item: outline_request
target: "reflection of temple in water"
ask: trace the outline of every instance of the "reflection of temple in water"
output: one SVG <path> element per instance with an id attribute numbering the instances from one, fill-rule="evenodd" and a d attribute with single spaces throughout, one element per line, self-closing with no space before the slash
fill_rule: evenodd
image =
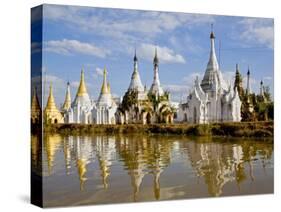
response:
<path id="1" fill-rule="evenodd" d="M 134 197 L 134 201 L 137 201 L 137 199 L 144 176 L 149 174 L 153 176 L 153 183 L 154 197 L 158 200 L 160 197 L 160 176 L 164 169 L 170 164 L 171 154 L 170 156 L 172 145 L 168 142 L 162 142 L 154 138 L 143 136 L 140 137 L 133 136 L 129 137 L 119 137 L 117 144 L 117 150 L 120 156 L 124 162 L 124 166 L 131 178 L 131 184 L 133 188 Z"/>
<path id="2" fill-rule="evenodd" d="M 32 172 L 33 172 L 40 176 L 42 175 L 42 140 L 40 135 L 31 135 L 31 166 Z"/>
<path id="3" fill-rule="evenodd" d="M 56 153 L 57 151 L 60 147 L 62 139 L 62 137 L 56 134 L 57 135 L 44 136 L 43 143 L 43 147 L 45 151 L 46 155 L 46 160 L 43 161 L 47 161 L 47 172 L 45 175 L 45 170 L 43 166 L 43 173 L 44 177 L 47 173 L 47 175 L 51 175 L 54 164 Z"/>
<path id="4" fill-rule="evenodd" d="M 110 178 L 116 179 L 111 169 L 115 161 L 122 164 L 119 168 L 124 171 L 129 175 L 134 201 L 143 198 L 143 194 L 147 191 L 157 199 L 163 198 L 165 193 L 161 195 L 160 180 L 161 175 L 164 171 L 172 162 L 178 160 L 172 156 L 176 153 L 180 153 L 180 161 L 186 161 L 186 156 L 198 178 L 202 178 L 207 187 L 209 195 L 214 196 L 218 196 L 222 195 L 224 186 L 228 183 L 232 182 L 236 183 L 239 190 L 241 182 L 255 180 L 254 167 L 258 164 L 254 164 L 257 159 L 265 168 L 273 152 L 272 146 L 262 142 L 251 142 L 245 141 L 237 142 L 220 142 L 197 139 L 194 141 L 183 141 L 171 142 L 164 136 L 139 136 L 129 135 L 101 136 L 97 135 L 90 137 L 69 136 L 65 137 L 56 134 L 44 136 L 43 150 L 41 146 L 42 142 L 37 136 L 32 136 L 31 148 L 32 164 L 32 170 L 41 173 L 40 167 L 43 165 L 43 176 L 50 176 L 60 171 L 65 172 L 65 176 L 75 176 L 79 185 L 81 191 L 85 190 L 87 181 L 93 180 L 97 180 L 104 188 L 97 186 L 97 188 L 107 190 L 110 186 Z M 185 167 L 181 165 L 176 168 L 184 169 Z M 77 172 L 77 176 L 72 174 Z M 43 163 L 41 159 L 43 154 Z M 94 175 L 95 171 L 98 175 Z"/>
<path id="5" fill-rule="evenodd" d="M 248 176 L 253 182 L 254 178 L 254 171 L 253 160 L 257 154 L 257 151 L 252 148 L 251 144 L 247 144 L 247 141 L 239 145 L 233 145 L 230 143 L 210 142 L 188 142 L 182 143 L 188 151 L 187 153 L 192 166 L 196 170 L 198 178 L 202 176 L 208 188 L 208 191 L 211 196 L 221 196 L 223 188 L 228 182 L 236 181 L 238 188 L 240 188 L 240 183 L 244 181 Z M 271 156 L 271 151 L 265 151 L 268 158 L 270 154 Z M 246 174 L 246 164 L 249 171 Z"/>
<path id="6" fill-rule="evenodd" d="M 73 137 L 71 136 L 64 139 L 64 150 L 66 169 L 67 170 L 71 169 L 71 161 L 76 161 L 77 172 L 79 177 L 80 183 L 80 190 L 84 190 L 84 185 L 87 180 L 87 165 L 90 163 L 94 163 L 96 158 L 98 163 L 102 183 L 105 189 L 108 188 L 108 178 L 110 174 L 110 167 L 112 164 L 112 160 L 114 156 L 115 150 L 115 141 L 113 138 L 102 136 L 98 136 L 93 138 L 87 137 L 82 138 L 77 136 Z M 69 173 L 69 171 L 66 172 Z"/>
<path id="7" fill-rule="evenodd" d="M 98 136 L 96 139 L 96 153 L 99 164 L 101 175 L 102 180 L 104 188 L 107 189 L 108 187 L 108 178 L 110 174 L 110 167 L 112 164 L 112 160 L 114 159 L 115 149 L 115 142 L 114 138 L 107 137 L 103 136 Z"/>

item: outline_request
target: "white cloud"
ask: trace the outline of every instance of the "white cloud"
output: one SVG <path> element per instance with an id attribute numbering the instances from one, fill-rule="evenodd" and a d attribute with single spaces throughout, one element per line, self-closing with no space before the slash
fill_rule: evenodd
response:
<path id="1" fill-rule="evenodd" d="M 178 101 L 179 102 L 183 100 L 187 95 L 189 90 L 190 90 L 190 87 L 187 85 L 168 84 L 167 85 L 163 85 L 164 90 L 168 91 L 171 95 L 172 100 L 174 101 Z"/>
<path id="2" fill-rule="evenodd" d="M 98 67 L 97 67 L 95 71 L 96 74 L 100 76 L 103 76 L 103 69 Z"/>
<path id="3" fill-rule="evenodd" d="M 45 75 L 47 76 L 43 76 L 42 79 L 39 77 L 32 78 L 32 83 L 35 82 L 35 83 L 38 82 L 42 85 L 43 90 L 42 95 L 43 103 L 44 107 L 46 103 L 49 95 L 49 88 L 52 83 L 54 97 L 56 102 L 56 106 L 59 108 L 63 102 L 66 89 L 66 83 L 64 80 L 57 76 L 53 75 Z M 37 91 L 41 93 L 41 89 Z M 42 80 L 42 82 L 39 81 Z"/>
<path id="4" fill-rule="evenodd" d="M 204 75 L 204 73 L 202 72 L 193 72 L 188 75 L 184 77 L 183 77 L 182 81 L 187 85 L 190 87 L 192 87 L 194 84 L 196 77 L 198 77 L 200 81 L 203 77 Z"/>
<path id="5" fill-rule="evenodd" d="M 78 26 L 81 30 L 105 36 L 123 39 L 135 39 L 136 36 L 142 40 L 157 36 L 161 33 L 166 33 L 175 29 L 178 27 L 186 26 L 188 28 L 198 25 L 214 23 L 216 17 L 209 15 L 178 13 L 173 13 L 150 11 L 121 10 L 115 9 L 96 9 L 84 7 L 61 6 L 55 5 L 46 5 L 44 12 L 44 17 L 53 21 L 64 21 L 68 27 L 73 28 Z M 135 34 L 132 38 L 129 34 L 133 33 Z"/>
<path id="6" fill-rule="evenodd" d="M 96 79 L 101 76 L 103 76 L 103 69 L 99 67 L 96 67 L 94 73 L 92 75 L 93 78 Z"/>
<path id="7" fill-rule="evenodd" d="M 189 34 L 185 34 L 184 36 L 172 36 L 169 38 L 169 42 L 174 48 L 182 51 L 186 51 L 190 53 L 197 54 L 202 54 L 203 48 L 197 43 L 196 42 Z"/>
<path id="8" fill-rule="evenodd" d="M 31 54 L 34 54 L 42 51 L 42 43 L 40 42 L 32 42 L 31 45 Z"/>
<path id="9" fill-rule="evenodd" d="M 270 81 L 273 79 L 271 76 L 266 76 L 262 79 Z"/>
<path id="10" fill-rule="evenodd" d="M 110 54 L 110 51 L 103 48 L 100 48 L 95 45 L 96 44 L 81 42 L 77 40 L 72 40 L 64 39 L 62 40 L 56 40 L 46 41 L 44 44 L 44 50 L 46 51 L 67 55 L 79 54 L 92 55 L 103 58 Z"/>
<path id="11" fill-rule="evenodd" d="M 233 85 L 235 78 L 235 72 L 233 71 L 222 71 L 223 78 L 227 84 L 229 84 L 233 86 Z"/>
<path id="12" fill-rule="evenodd" d="M 274 45 L 274 28 L 272 19 L 251 18 L 246 18 L 239 22 L 239 23 L 242 27 L 243 32 L 238 34 L 240 34 L 240 39 L 245 41 L 252 42 L 256 42 L 269 48 L 273 49 Z"/>
<path id="13" fill-rule="evenodd" d="M 164 90 L 166 90 L 172 93 L 187 93 L 187 92 L 190 88 L 189 86 L 185 85 L 167 84 L 169 85 L 163 85 Z"/>
<path id="14" fill-rule="evenodd" d="M 161 46 L 157 46 L 157 52 L 160 63 L 184 63 L 186 62 L 183 56 L 174 52 L 175 51 L 165 46 L 159 47 Z M 155 50 L 156 46 L 152 44 L 142 43 L 137 49 L 139 57 L 143 58 L 147 60 L 152 61 L 154 57 L 155 53 Z"/>

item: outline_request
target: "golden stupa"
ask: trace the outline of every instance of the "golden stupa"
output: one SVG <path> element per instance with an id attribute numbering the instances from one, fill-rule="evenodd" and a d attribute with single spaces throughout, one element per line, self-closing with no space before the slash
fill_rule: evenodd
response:
<path id="1" fill-rule="evenodd" d="M 39 101 L 37 94 L 37 90 L 35 86 L 34 91 L 31 104 L 31 120 L 32 124 L 39 124 L 41 121 L 42 112 Z"/>
<path id="2" fill-rule="evenodd" d="M 59 110 L 57 108 L 55 102 L 55 98 L 54 100 L 52 85 L 50 85 L 49 97 L 48 98 L 47 103 L 45 108 L 44 113 L 45 122 L 50 123 L 63 123 L 64 121 L 63 117 Z"/>

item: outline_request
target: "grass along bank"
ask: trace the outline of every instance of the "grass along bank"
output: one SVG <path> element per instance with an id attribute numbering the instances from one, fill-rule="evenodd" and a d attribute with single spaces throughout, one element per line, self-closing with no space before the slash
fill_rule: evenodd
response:
<path id="1" fill-rule="evenodd" d="M 123 133 L 141 133 L 164 134 L 174 134 L 178 135 L 199 136 L 213 136 L 236 137 L 246 137 L 269 138 L 273 138 L 274 127 L 274 123 L 271 121 L 267 122 L 250 122 L 228 123 L 197 124 L 162 124 L 142 125 L 138 124 L 118 125 L 108 125 L 74 124 L 58 124 L 46 125 L 44 128 L 44 132 L 51 133 L 57 133 L 69 135 L 91 134 L 96 133 L 106 133 L 110 134 Z"/>

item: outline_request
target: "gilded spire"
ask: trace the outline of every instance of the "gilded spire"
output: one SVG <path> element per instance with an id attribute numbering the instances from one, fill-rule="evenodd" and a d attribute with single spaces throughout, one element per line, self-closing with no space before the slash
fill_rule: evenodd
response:
<path id="1" fill-rule="evenodd" d="M 35 86 L 34 89 L 34 91 L 31 104 L 31 119 L 32 123 L 34 123 L 35 125 L 35 123 L 39 124 L 41 119 L 42 113 L 39 101 L 37 94 L 37 90 Z"/>
<path id="2" fill-rule="evenodd" d="M 84 76 L 84 71 L 82 67 L 81 74 L 81 75 L 79 87 L 77 92 L 77 96 L 82 96 L 88 93 L 87 92 Z"/>
<path id="3" fill-rule="evenodd" d="M 53 90 L 52 85 L 51 83 L 50 87 L 48 101 L 47 99 L 46 109 L 52 110 L 55 109 L 55 110 L 57 109 L 56 106 L 53 94 Z"/>
<path id="4" fill-rule="evenodd" d="M 58 110 L 56 106 L 55 101 L 53 94 L 53 90 L 52 85 L 51 83 L 50 88 L 49 95 L 46 106 L 44 112 L 45 121 L 49 123 L 63 123 L 63 117 L 59 110 Z"/>
<path id="5" fill-rule="evenodd" d="M 32 100 L 31 107 L 31 111 L 35 111 L 40 110 L 41 112 L 41 106 L 40 108 L 39 100 L 37 94 L 37 89 L 35 86 L 34 88 Z"/>
<path id="6" fill-rule="evenodd" d="M 107 76 L 107 72 L 106 68 L 104 68 L 103 75 L 103 82 L 101 90 L 101 94 L 105 94 L 109 93 L 108 89 Z"/>
<path id="7" fill-rule="evenodd" d="M 71 83 L 67 82 L 67 89 L 64 103 L 62 109 L 64 110 L 68 110 L 71 106 L 71 101 L 70 88 L 70 84 Z"/>

